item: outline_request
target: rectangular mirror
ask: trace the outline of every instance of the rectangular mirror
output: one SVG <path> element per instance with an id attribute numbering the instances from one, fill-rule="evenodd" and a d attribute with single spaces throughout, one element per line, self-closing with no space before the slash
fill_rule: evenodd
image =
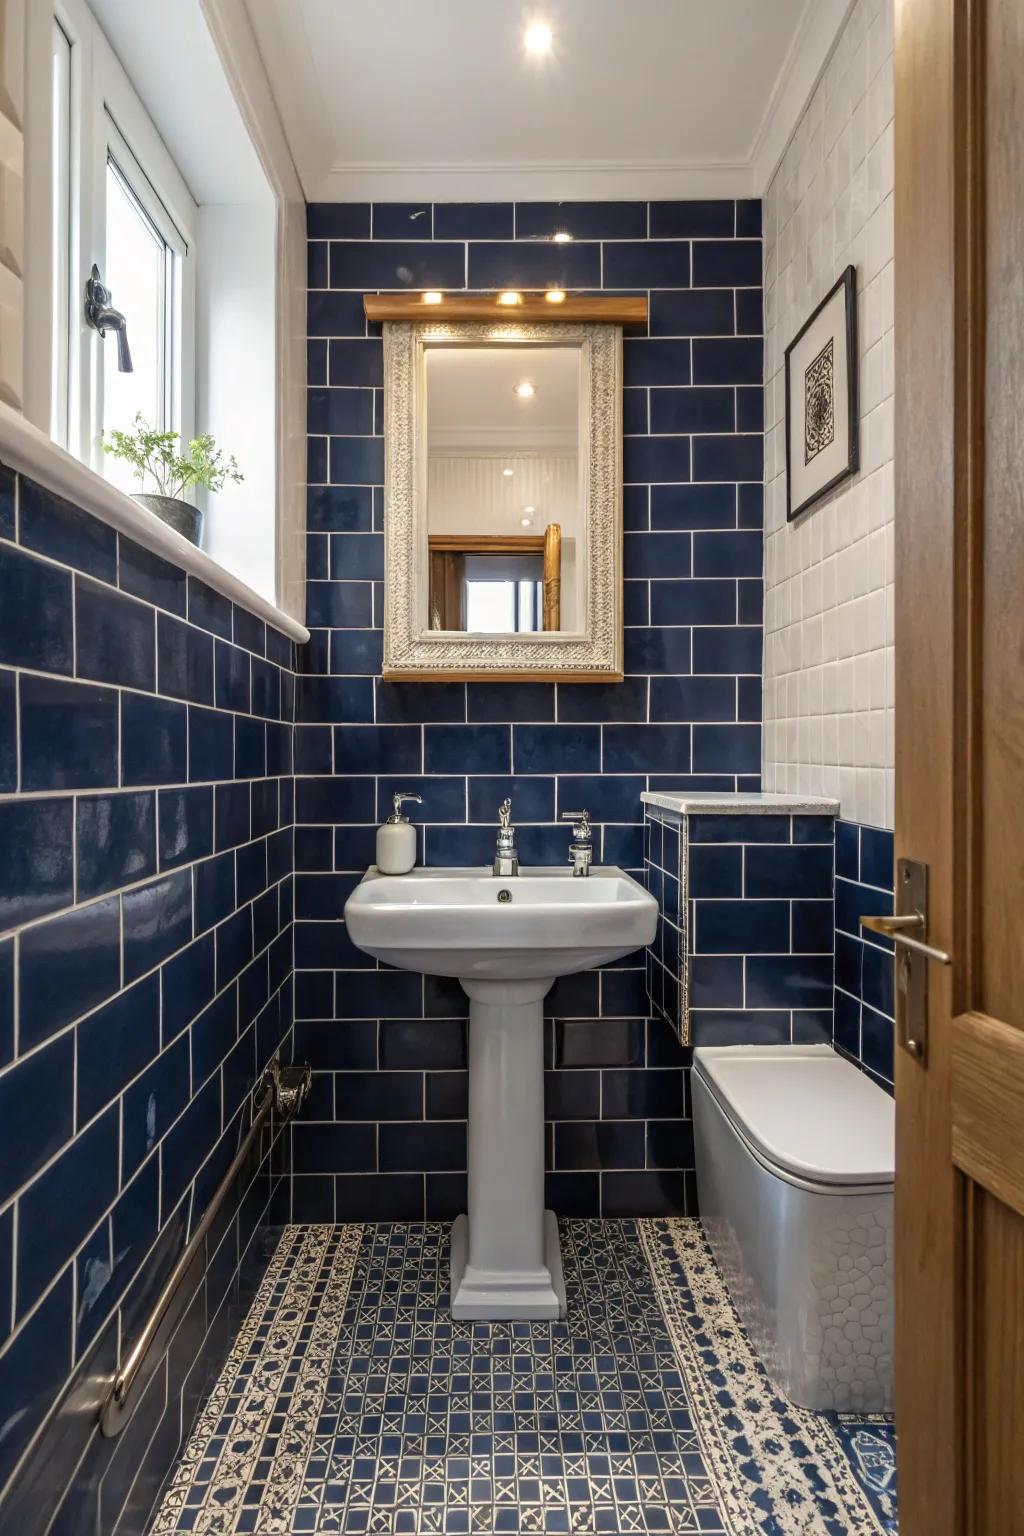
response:
<path id="1" fill-rule="evenodd" d="M 621 679 L 621 327 L 603 324 L 385 322 L 385 678 L 562 678 Z"/>

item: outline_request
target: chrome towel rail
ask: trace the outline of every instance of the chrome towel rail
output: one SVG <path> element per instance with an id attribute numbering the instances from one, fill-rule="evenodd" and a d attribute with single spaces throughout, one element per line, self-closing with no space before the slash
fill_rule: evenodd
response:
<path id="1" fill-rule="evenodd" d="M 173 1300 L 208 1233 L 234 1181 L 243 1167 L 251 1149 L 265 1122 L 272 1113 L 284 1123 L 301 1108 L 311 1084 L 311 1070 L 308 1065 L 283 1066 L 275 1059 L 270 1064 L 257 1085 L 252 1122 L 200 1221 L 162 1288 L 144 1327 L 122 1363 L 100 1412 L 99 1422 L 102 1434 L 107 1438 L 117 1436 L 128 1421 L 133 1386 L 143 1363 L 156 1338 Z"/>

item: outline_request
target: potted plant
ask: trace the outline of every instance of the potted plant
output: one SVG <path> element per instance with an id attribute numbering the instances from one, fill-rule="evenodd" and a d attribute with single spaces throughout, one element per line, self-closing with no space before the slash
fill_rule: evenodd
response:
<path id="1" fill-rule="evenodd" d="M 211 434 L 203 434 L 183 445 L 179 434 L 172 431 L 159 431 L 149 425 L 141 413 L 136 413 L 130 431 L 115 429 L 102 435 L 101 444 L 106 453 L 131 465 L 143 489 L 132 497 L 191 542 L 199 545 L 204 514 L 184 499 L 184 492 L 201 486 L 216 493 L 229 481 L 240 484 L 244 479 L 233 456 L 226 459 Z M 147 479 L 154 485 L 156 491 L 145 491 Z"/>

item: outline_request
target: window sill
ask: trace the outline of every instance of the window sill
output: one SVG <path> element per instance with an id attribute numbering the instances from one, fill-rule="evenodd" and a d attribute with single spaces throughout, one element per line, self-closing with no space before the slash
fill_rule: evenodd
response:
<path id="1" fill-rule="evenodd" d="M 0 401 L 0 459 L 9 467 L 25 475 L 206 583 L 210 587 L 262 619 L 294 641 L 305 644 L 310 638 L 307 628 L 266 599 L 133 500 L 65 451 L 12 407 Z"/>

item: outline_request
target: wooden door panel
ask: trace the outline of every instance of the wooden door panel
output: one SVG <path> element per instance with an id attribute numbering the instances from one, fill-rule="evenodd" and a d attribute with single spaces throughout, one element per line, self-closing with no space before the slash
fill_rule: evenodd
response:
<path id="1" fill-rule="evenodd" d="M 963 1173 L 1020 1215 L 1024 1215 L 1024 1032 L 1002 1021 L 978 1014 L 961 1017 L 953 1023 L 952 1098 L 952 1158 Z"/>
<path id="2" fill-rule="evenodd" d="M 1018 1212 L 975 1183 L 967 1191 L 965 1233 L 967 1253 L 966 1316 L 969 1320 L 965 1362 L 967 1444 L 965 1448 L 967 1502 L 965 1527 L 969 1536 L 1020 1536 L 1024 1529 L 1024 1359 L 1021 1299 L 1024 1294 L 1024 1220 Z"/>

